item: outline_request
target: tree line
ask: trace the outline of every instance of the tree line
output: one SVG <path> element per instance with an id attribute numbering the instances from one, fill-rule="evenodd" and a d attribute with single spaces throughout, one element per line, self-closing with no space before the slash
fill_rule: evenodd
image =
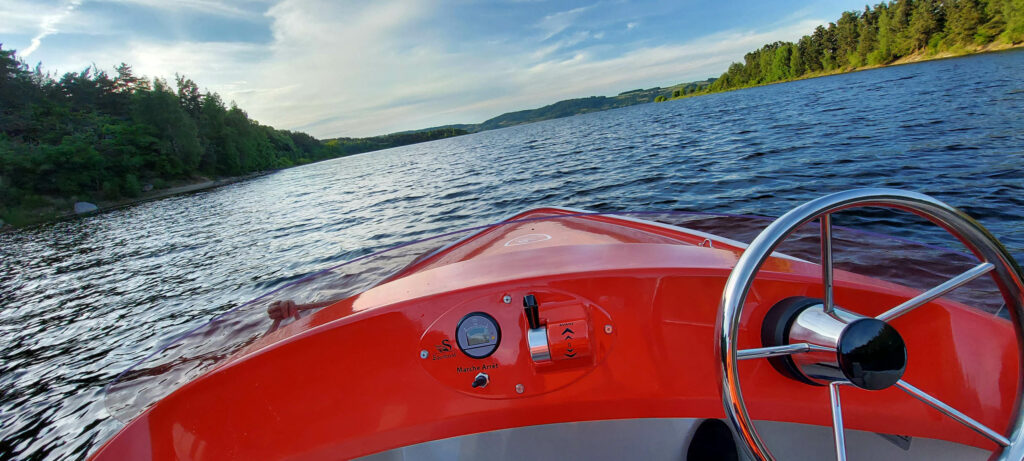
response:
<path id="1" fill-rule="evenodd" d="M 390 148 L 405 145 L 429 141 L 468 134 L 468 130 L 451 127 L 440 127 L 431 129 L 391 134 L 365 138 L 351 138 L 345 137 L 325 140 L 323 143 L 332 155 L 348 155 Z"/>
<path id="2" fill-rule="evenodd" d="M 10 222 L 26 221 L 25 211 L 55 206 L 54 202 L 111 200 L 140 195 L 144 189 L 165 187 L 171 181 L 188 181 L 200 177 L 237 176 L 312 162 L 334 157 L 461 134 L 465 131 L 451 130 L 361 139 L 341 138 L 324 143 L 305 133 L 278 129 L 259 124 L 233 103 L 228 106 L 216 92 L 201 91 L 195 81 L 178 74 L 173 83 L 157 78 L 151 80 L 134 74 L 130 66 L 122 63 L 111 73 L 93 67 L 56 77 L 42 71 L 40 65 L 31 70 L 13 51 L 0 48 L 0 218 Z"/>
<path id="3" fill-rule="evenodd" d="M 1024 41 L 1024 0 L 895 0 L 865 7 L 863 12 L 847 11 L 835 22 L 817 28 L 796 42 L 774 42 L 745 55 L 743 63 L 734 63 L 707 90 L 714 92 L 869 66 L 889 64 L 901 58 L 918 53 L 932 54 L 944 51 L 965 52 L 998 42 L 1014 44 Z"/>

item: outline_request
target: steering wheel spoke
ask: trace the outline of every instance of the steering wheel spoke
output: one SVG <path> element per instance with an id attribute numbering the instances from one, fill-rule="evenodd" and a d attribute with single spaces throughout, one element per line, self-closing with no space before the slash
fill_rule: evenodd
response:
<path id="1" fill-rule="evenodd" d="M 971 269 L 962 273 L 951 279 L 906 301 L 876 317 L 876 319 L 888 322 L 938 298 L 955 289 L 993 270 L 995 266 L 988 262 L 982 262 Z"/>
<path id="2" fill-rule="evenodd" d="M 905 392 L 947 416 L 982 435 L 1003 447 L 1007 447 L 1011 444 L 1007 438 L 954 408 L 930 395 L 903 380 L 899 380 L 895 385 Z"/>
<path id="3" fill-rule="evenodd" d="M 821 262 L 824 300 L 824 305 L 823 309 L 826 314 L 831 314 L 834 308 L 833 287 L 833 269 L 832 246 L 832 236 L 831 215 L 827 213 L 820 217 Z"/>
<path id="4" fill-rule="evenodd" d="M 782 356 L 815 351 L 830 352 L 835 352 L 836 349 L 808 343 L 797 343 L 787 345 L 747 349 L 737 351 L 737 356 L 738 360 L 756 359 L 763 358 Z"/>
<path id="5" fill-rule="evenodd" d="M 836 457 L 838 461 L 846 461 L 845 438 L 842 413 L 839 390 L 840 386 L 850 383 L 841 381 L 835 381 L 829 384 L 832 420 L 834 440 L 836 452 Z"/>

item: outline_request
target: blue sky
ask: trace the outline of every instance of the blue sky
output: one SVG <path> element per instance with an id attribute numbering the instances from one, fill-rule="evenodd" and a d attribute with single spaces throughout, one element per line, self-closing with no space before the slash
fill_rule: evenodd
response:
<path id="1" fill-rule="evenodd" d="M 476 123 L 508 111 L 535 107 L 572 97 L 615 94 L 634 88 L 664 86 L 718 75 L 746 52 L 774 40 L 794 40 L 820 24 L 835 20 L 843 10 L 864 9 L 863 1 L 694 1 L 396 0 L 353 1 L 335 0 L 3 0 L 0 4 L 0 41 L 5 49 L 17 49 L 27 62 L 55 72 L 77 71 L 92 64 L 107 69 L 126 61 L 140 74 L 170 78 L 178 71 L 239 105 L 260 122 L 280 128 L 302 130 L 319 137 L 366 136 L 452 123 Z"/>

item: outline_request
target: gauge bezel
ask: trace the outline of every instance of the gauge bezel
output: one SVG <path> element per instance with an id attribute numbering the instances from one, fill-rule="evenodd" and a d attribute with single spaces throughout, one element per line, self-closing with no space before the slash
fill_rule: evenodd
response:
<path id="1" fill-rule="evenodd" d="M 465 315 L 457 324 L 454 337 L 457 346 L 464 355 L 472 359 L 484 359 L 494 354 L 497 350 L 501 343 L 502 337 L 501 329 L 500 325 L 495 318 L 486 312 L 479 311 L 475 311 Z M 496 331 L 496 339 L 491 350 L 487 354 L 480 356 L 475 356 L 467 352 L 459 339 L 459 334 L 462 326 L 465 321 L 476 316 L 481 316 L 487 319 L 493 324 Z M 478 348 L 470 348 L 474 349 Z"/>

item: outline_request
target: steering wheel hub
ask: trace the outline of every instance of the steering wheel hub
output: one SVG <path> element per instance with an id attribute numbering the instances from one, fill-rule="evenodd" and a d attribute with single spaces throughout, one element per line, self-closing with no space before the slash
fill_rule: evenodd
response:
<path id="1" fill-rule="evenodd" d="M 767 348 L 805 344 L 814 345 L 816 349 L 808 352 L 769 358 L 773 366 L 784 375 L 804 383 L 823 386 L 836 382 L 847 382 L 866 390 L 880 390 L 892 386 L 902 378 L 907 362 L 907 350 L 901 335 L 885 321 L 861 316 L 835 306 L 831 312 L 825 312 L 822 300 L 804 297 L 792 297 L 783 300 L 772 307 L 762 324 L 762 343 Z"/>
<path id="2" fill-rule="evenodd" d="M 878 390 L 887 388 L 897 383 L 902 377 L 906 368 L 907 354 L 905 343 L 895 328 L 883 321 L 871 318 L 861 318 L 847 325 L 840 336 L 836 350 L 839 366 L 846 379 L 852 384 L 863 389 Z"/>

